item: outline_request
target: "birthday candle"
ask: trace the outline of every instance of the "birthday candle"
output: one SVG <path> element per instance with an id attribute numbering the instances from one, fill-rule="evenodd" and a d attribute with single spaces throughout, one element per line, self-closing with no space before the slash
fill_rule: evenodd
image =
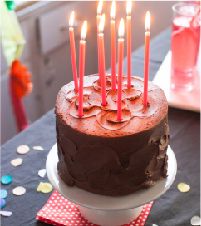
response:
<path id="1" fill-rule="evenodd" d="M 126 24 L 127 40 L 127 88 L 130 88 L 131 86 L 131 13 L 132 3 L 131 1 L 127 1 L 126 6 L 126 14 L 127 12 L 126 20 Z"/>
<path id="2" fill-rule="evenodd" d="M 71 56 L 71 60 L 73 76 L 74 84 L 76 93 L 78 90 L 78 80 L 77 75 L 76 58 L 76 49 L 75 45 L 74 30 L 74 23 L 75 13 L 76 12 L 72 11 L 70 16 L 69 23 L 69 36 L 70 40 Z"/>
<path id="3" fill-rule="evenodd" d="M 104 13 L 101 17 L 98 30 L 98 60 L 100 64 L 100 75 L 101 87 L 102 105 L 105 106 L 106 104 L 106 79 L 105 62 L 105 55 L 104 38 L 104 30 L 105 20 L 105 16 Z"/>
<path id="4" fill-rule="evenodd" d="M 120 121 L 121 121 L 122 117 L 122 82 L 123 66 L 124 48 L 124 32 L 125 28 L 124 23 L 124 19 L 123 21 L 122 17 L 119 25 L 118 36 L 118 90 L 117 107 L 117 120 Z"/>
<path id="5" fill-rule="evenodd" d="M 149 63 L 150 47 L 150 12 L 148 11 L 146 12 L 145 21 L 145 51 L 144 70 L 144 94 L 143 103 L 145 108 L 147 107 L 148 101 L 148 89 L 149 73 Z"/>
<path id="6" fill-rule="evenodd" d="M 111 10 L 111 14 L 110 12 L 111 20 L 111 70 L 112 86 L 112 90 L 116 90 L 116 27 L 115 23 L 116 11 L 116 4 L 115 0 L 112 1 Z"/>
<path id="7" fill-rule="evenodd" d="M 97 11 L 96 19 L 97 27 L 97 49 L 99 47 L 98 44 L 98 28 L 99 26 L 102 13 L 103 1 L 101 0 L 98 2 Z M 100 75 L 101 73 L 100 69 L 101 70 L 100 66 L 99 57 L 98 58 L 98 67 L 99 77 L 99 81 L 102 82 L 100 81 L 101 79 Z"/>
<path id="8" fill-rule="evenodd" d="M 80 81 L 79 88 L 79 99 L 78 97 L 79 102 L 78 109 L 78 113 L 79 117 L 82 117 L 83 115 L 83 84 L 85 69 L 85 64 L 86 46 L 86 39 L 87 25 L 87 21 L 84 21 L 81 30 L 81 38 L 80 42 L 79 57 L 79 77 Z"/>

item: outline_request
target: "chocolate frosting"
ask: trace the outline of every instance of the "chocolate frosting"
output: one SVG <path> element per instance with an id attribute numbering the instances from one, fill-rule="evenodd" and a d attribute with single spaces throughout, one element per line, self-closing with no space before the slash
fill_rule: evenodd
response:
<path id="1" fill-rule="evenodd" d="M 92 76 L 85 76 L 84 89 L 84 102 L 83 106 L 84 112 L 84 116 L 80 119 L 77 114 L 77 95 L 74 91 L 74 86 L 72 82 L 62 87 L 58 94 L 55 108 L 56 118 L 57 140 L 59 161 L 58 164 L 58 171 L 60 176 L 67 184 L 71 186 L 75 185 L 90 192 L 106 195 L 116 196 L 129 194 L 143 188 L 152 186 L 159 179 L 166 177 L 167 169 L 167 157 L 166 152 L 169 139 L 169 131 L 167 118 L 168 108 L 167 102 L 163 91 L 155 85 L 149 83 L 149 105 L 145 110 L 142 103 L 143 99 L 143 81 L 136 77 L 132 77 L 132 87 L 128 90 L 126 86 L 126 77 L 123 78 L 122 105 L 122 122 L 117 121 L 117 93 L 108 88 L 111 84 L 111 78 L 107 75 L 107 106 L 101 106 L 101 92 L 97 75 Z"/>

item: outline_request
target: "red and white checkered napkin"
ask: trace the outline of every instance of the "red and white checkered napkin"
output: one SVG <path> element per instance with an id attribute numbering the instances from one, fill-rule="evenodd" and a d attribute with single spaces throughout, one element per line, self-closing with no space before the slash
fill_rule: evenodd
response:
<path id="1" fill-rule="evenodd" d="M 50 197 L 47 202 L 44 206 L 37 214 L 36 219 L 46 223 L 58 226 L 95 226 L 95 225 L 89 222 L 81 216 L 81 215 L 76 205 L 66 199 L 55 190 Z M 144 226 L 146 220 L 150 212 L 153 202 L 150 203 L 145 205 L 139 217 L 135 220 L 129 224 L 123 226 Z"/>

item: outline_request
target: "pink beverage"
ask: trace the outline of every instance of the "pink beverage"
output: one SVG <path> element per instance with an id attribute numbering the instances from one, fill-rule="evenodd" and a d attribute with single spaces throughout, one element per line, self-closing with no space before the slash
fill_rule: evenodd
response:
<path id="1" fill-rule="evenodd" d="M 191 91 L 194 85 L 195 74 L 198 57 L 200 37 L 200 10 L 199 5 L 194 4 L 190 3 L 179 3 L 173 6 L 174 14 L 173 24 L 172 28 L 171 45 L 172 54 L 171 71 L 171 88 L 177 90 L 181 90 L 179 89 Z"/>

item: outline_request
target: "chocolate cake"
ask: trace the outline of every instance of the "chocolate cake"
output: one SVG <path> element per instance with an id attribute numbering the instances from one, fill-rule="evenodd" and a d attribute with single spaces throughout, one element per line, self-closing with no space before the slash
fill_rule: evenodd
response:
<path id="1" fill-rule="evenodd" d="M 167 114 L 168 112 L 168 105 L 163 91 L 156 85 L 149 83 L 148 100 L 148 108 L 143 108 L 143 81 L 137 77 L 132 77 L 132 87 L 127 90 L 126 81 L 126 77 L 123 78 L 122 105 L 122 122 L 117 121 L 117 92 L 111 90 L 111 77 L 107 75 L 107 106 L 101 106 L 101 94 L 99 78 L 96 74 L 91 76 L 85 76 L 84 89 L 84 103 L 83 101 L 84 115 L 80 119 L 77 112 L 78 104 L 78 99 L 72 82 L 62 87 L 58 94 L 55 108 L 56 118 L 57 142 L 59 162 L 58 163 L 58 172 L 62 180 L 69 186 L 75 186 L 93 193 L 112 196 L 127 195 L 141 189 L 147 188 L 154 185 L 157 181 L 167 176 L 167 157 L 166 152 L 169 140 L 169 131 Z"/>

